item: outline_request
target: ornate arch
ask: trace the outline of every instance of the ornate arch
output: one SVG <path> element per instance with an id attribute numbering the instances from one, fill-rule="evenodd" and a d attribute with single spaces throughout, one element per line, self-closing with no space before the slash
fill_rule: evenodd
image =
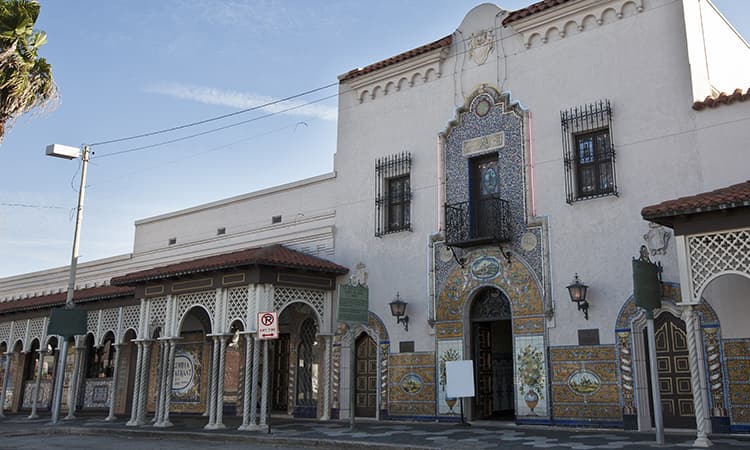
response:
<path id="1" fill-rule="evenodd" d="M 177 324 L 175 331 L 178 336 L 181 332 L 183 323 L 185 319 L 190 312 L 195 309 L 200 309 L 205 313 L 209 320 L 209 324 L 210 328 L 207 334 L 213 333 L 214 329 L 214 318 L 208 308 L 202 304 L 196 303 L 187 308 L 181 315 L 178 319 Z"/>
<path id="2" fill-rule="evenodd" d="M 354 344 L 359 336 L 366 334 L 375 341 L 378 346 L 378 363 L 380 378 L 378 389 L 378 403 L 376 417 L 380 418 L 381 411 L 388 411 L 388 386 L 390 343 L 387 328 L 377 314 L 369 310 L 367 325 L 361 324 L 354 327 L 354 341 L 351 340 L 352 333 L 350 333 L 351 328 L 347 324 L 340 323 L 334 338 L 331 360 L 332 366 L 331 374 L 332 378 L 332 408 L 337 411 L 340 407 L 340 391 L 342 346 L 348 347 Z"/>
<path id="3" fill-rule="evenodd" d="M 642 333 L 646 325 L 645 311 L 637 308 L 632 294 L 624 303 L 619 312 L 615 324 L 615 339 L 620 378 L 619 386 L 621 395 L 625 429 L 650 429 L 649 421 L 651 406 L 648 401 L 646 366 L 636 366 L 635 361 L 647 361 L 643 340 L 635 338 Z M 714 407 L 714 411 L 717 416 L 726 415 L 725 385 L 721 339 L 721 330 L 718 316 L 714 309 L 704 298 L 694 307 L 699 317 L 705 343 L 699 344 L 704 346 L 705 357 L 712 362 L 708 369 L 711 382 L 709 391 Z M 662 308 L 654 312 L 656 316 L 665 311 L 669 312 L 677 317 L 682 317 L 680 284 L 674 283 L 663 283 Z"/>
<path id="4" fill-rule="evenodd" d="M 471 301 L 479 290 L 489 287 L 497 288 L 505 294 L 510 302 L 513 330 L 514 335 L 544 333 L 545 328 L 544 305 L 539 281 L 521 258 L 512 254 L 508 262 L 499 249 L 485 248 L 468 253 L 465 257 L 466 261 L 463 268 L 458 266 L 452 270 L 439 294 L 437 303 L 437 339 L 463 338 L 463 328 L 469 315 Z"/>

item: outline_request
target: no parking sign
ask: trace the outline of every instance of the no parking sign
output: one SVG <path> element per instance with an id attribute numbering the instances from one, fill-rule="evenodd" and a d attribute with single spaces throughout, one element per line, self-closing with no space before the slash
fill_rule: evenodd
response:
<path id="1" fill-rule="evenodd" d="M 259 339 L 263 340 L 278 339 L 279 330 L 278 325 L 278 312 L 262 312 L 258 314 L 258 335 Z"/>

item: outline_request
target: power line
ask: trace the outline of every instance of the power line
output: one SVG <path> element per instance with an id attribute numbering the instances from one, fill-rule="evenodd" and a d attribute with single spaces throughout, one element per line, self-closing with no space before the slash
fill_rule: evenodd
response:
<path id="1" fill-rule="evenodd" d="M 0 206 L 11 207 L 35 208 L 46 209 L 66 209 L 65 207 L 52 205 L 42 205 L 32 204 L 18 203 L 14 203 L 0 202 Z"/>
<path id="2" fill-rule="evenodd" d="M 98 146 L 121 142 L 158 135 L 208 123 L 220 120 L 271 106 L 280 103 L 307 95 L 338 85 L 340 83 L 336 82 L 300 93 L 252 107 L 226 114 L 194 122 L 146 133 L 119 138 L 97 142 L 88 145 L 91 147 Z"/>
<path id="3" fill-rule="evenodd" d="M 96 159 L 148 149 L 182 141 L 209 134 L 253 122 L 287 112 L 298 109 L 336 97 L 340 94 L 338 93 L 314 100 L 310 102 L 298 105 L 282 110 L 269 113 L 261 116 L 220 127 L 169 140 L 142 146 L 104 154 L 96 156 Z"/>

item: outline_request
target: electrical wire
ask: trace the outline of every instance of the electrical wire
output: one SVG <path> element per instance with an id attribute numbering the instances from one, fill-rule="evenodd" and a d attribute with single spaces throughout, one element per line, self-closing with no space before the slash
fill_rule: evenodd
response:
<path id="1" fill-rule="evenodd" d="M 280 99 L 271 101 L 263 104 L 226 114 L 202 120 L 155 131 L 119 138 L 102 141 L 89 144 L 89 147 L 100 146 L 158 135 L 204 124 L 220 120 L 260 109 L 307 95 L 338 85 L 340 83 L 336 82 L 296 94 Z"/>

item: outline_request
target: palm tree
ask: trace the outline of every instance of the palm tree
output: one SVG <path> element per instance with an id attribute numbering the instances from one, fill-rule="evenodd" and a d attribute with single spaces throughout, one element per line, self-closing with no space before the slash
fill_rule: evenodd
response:
<path id="1" fill-rule="evenodd" d="M 5 133 L 6 125 L 10 126 L 16 118 L 25 113 L 34 110 L 40 111 L 55 105 L 58 98 L 57 88 L 52 77 L 51 65 L 43 58 L 38 56 L 38 49 L 46 43 L 46 34 L 42 31 L 34 31 L 33 27 L 39 15 L 40 5 L 36 0 L 0 0 L 0 143 Z"/>

